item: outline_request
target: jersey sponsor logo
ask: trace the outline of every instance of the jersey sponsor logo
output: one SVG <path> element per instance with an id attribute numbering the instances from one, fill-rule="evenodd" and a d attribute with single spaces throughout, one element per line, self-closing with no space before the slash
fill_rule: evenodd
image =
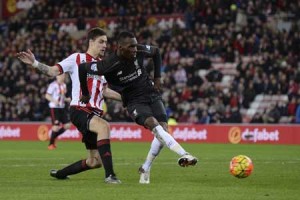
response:
<path id="1" fill-rule="evenodd" d="M 139 72 L 136 71 L 126 76 L 122 77 L 119 78 L 119 79 L 121 82 L 126 83 L 136 79 L 137 78 L 141 75 L 141 71 Z"/>
<path id="2" fill-rule="evenodd" d="M 102 79 L 102 77 L 98 75 L 91 74 L 87 74 L 88 79 L 89 78 L 93 78 L 93 79 L 101 81 Z"/>
<path id="3" fill-rule="evenodd" d="M 145 46 L 147 50 L 150 50 L 150 45 L 147 45 Z"/>

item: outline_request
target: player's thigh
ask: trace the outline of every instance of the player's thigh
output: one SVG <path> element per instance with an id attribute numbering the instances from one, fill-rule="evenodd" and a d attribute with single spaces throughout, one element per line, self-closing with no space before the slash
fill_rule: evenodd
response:
<path id="1" fill-rule="evenodd" d="M 156 100 L 150 105 L 153 115 L 159 123 L 167 123 L 167 116 L 165 107 L 161 99 L 158 99 Z"/>
<path id="2" fill-rule="evenodd" d="M 51 130 L 55 132 L 58 132 L 60 128 L 60 126 L 58 125 L 52 125 Z"/>
<path id="3" fill-rule="evenodd" d="M 67 124 L 66 122 L 63 126 L 64 129 L 70 129 L 71 125 L 71 123 L 69 121 Z"/>
<path id="4" fill-rule="evenodd" d="M 144 126 L 144 123 L 147 118 L 150 117 L 154 116 L 150 105 L 146 103 L 134 103 L 127 106 L 127 110 L 131 118 L 138 124 Z"/>
<path id="5" fill-rule="evenodd" d="M 89 130 L 98 134 L 98 138 L 101 134 L 102 135 L 105 137 L 107 137 L 108 136 L 110 132 L 110 128 L 109 123 L 105 120 L 95 115 L 90 119 L 89 124 Z"/>
<path id="6" fill-rule="evenodd" d="M 81 133 L 87 132 L 88 130 L 88 122 L 92 116 L 92 115 L 89 114 L 82 110 L 73 107 L 71 108 L 70 109 L 70 115 L 71 121 Z"/>
<path id="7" fill-rule="evenodd" d="M 60 115 L 59 108 L 50 108 L 51 121 L 53 126 L 59 126 L 60 124 Z"/>
<path id="8" fill-rule="evenodd" d="M 69 114 L 67 110 L 67 109 L 64 108 L 60 110 L 60 115 L 59 113 L 60 117 L 59 115 L 60 119 L 59 117 L 61 123 L 63 124 L 67 124 L 70 123 L 70 119 Z"/>

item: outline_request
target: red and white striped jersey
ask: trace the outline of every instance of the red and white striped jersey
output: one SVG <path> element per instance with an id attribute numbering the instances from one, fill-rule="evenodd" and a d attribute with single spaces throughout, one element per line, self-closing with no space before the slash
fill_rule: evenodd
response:
<path id="1" fill-rule="evenodd" d="M 97 76 L 99 75 L 89 77 L 87 78 L 88 84 L 89 93 L 92 95 L 88 104 L 84 104 L 80 102 L 81 92 L 79 77 L 79 72 L 78 68 L 80 63 L 90 62 L 99 60 L 101 59 L 96 59 L 94 58 L 90 55 L 86 53 L 75 53 L 73 54 L 72 54 L 68 57 L 57 64 L 57 66 L 61 68 L 60 69 L 62 73 L 69 73 L 72 81 L 72 100 L 70 104 L 72 106 L 77 106 L 93 108 L 101 111 L 101 113 L 103 109 L 102 109 L 104 101 L 103 94 L 103 89 L 107 82 L 104 76 Z"/>
<path id="2" fill-rule="evenodd" d="M 52 81 L 54 82 L 51 82 L 47 89 L 46 93 L 50 95 L 51 97 L 59 102 L 59 104 L 57 105 L 53 102 L 50 101 L 49 103 L 49 107 L 52 108 L 64 108 L 65 106 L 65 100 L 66 90 L 67 88 L 65 83 L 60 84 L 56 81 Z"/>

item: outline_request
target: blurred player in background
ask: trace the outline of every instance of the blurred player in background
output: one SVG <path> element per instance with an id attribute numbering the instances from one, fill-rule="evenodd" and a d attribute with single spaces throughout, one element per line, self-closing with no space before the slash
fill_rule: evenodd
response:
<path id="1" fill-rule="evenodd" d="M 160 78 L 161 56 L 158 48 L 147 45 L 139 45 L 134 35 L 130 32 L 123 31 L 119 35 L 117 41 L 117 51 L 101 61 L 89 63 L 80 64 L 79 73 L 82 92 L 82 101 L 87 103 L 90 100 L 91 94 L 88 89 L 87 80 L 87 76 L 104 75 L 111 87 L 122 95 L 123 104 L 127 109 L 133 120 L 138 124 L 150 130 L 155 136 L 152 142 L 151 147 L 145 162 L 139 169 L 140 174 L 140 183 L 145 184 L 150 183 L 150 169 L 153 161 L 157 157 L 164 145 L 181 157 L 178 160 L 178 164 L 183 167 L 197 164 L 197 158 L 186 152 L 178 142 L 168 133 L 167 120 L 167 116 L 160 92 Z M 154 65 L 154 82 L 150 79 L 148 74 L 144 65 L 144 58 L 152 58 Z"/>
<path id="2" fill-rule="evenodd" d="M 69 114 L 67 111 L 66 102 L 70 103 L 71 99 L 66 97 L 67 87 L 65 83 L 65 74 L 60 74 L 62 75 L 57 76 L 55 81 L 51 82 L 47 89 L 45 97 L 49 102 L 50 113 L 52 121 L 52 130 L 48 147 L 49 150 L 52 150 L 56 148 L 56 146 L 55 141 L 58 136 L 64 133 L 66 129 L 69 129 L 71 125 L 70 121 Z"/>
<path id="3" fill-rule="evenodd" d="M 87 170 L 101 167 L 103 163 L 105 170 L 105 183 L 119 184 L 121 182 L 116 176 L 113 169 L 113 165 L 110 141 L 110 128 L 108 122 L 101 118 L 103 113 L 102 106 L 104 102 L 104 97 L 117 100 L 121 100 L 120 94 L 108 88 L 106 80 L 103 76 L 92 76 L 88 77 L 88 89 L 91 96 L 90 101 L 85 104 L 80 103 L 80 99 L 81 93 L 78 72 L 78 68 L 80 63 L 90 62 L 99 60 L 104 56 L 107 45 L 107 37 L 105 32 L 99 28 L 92 28 L 87 35 L 88 48 L 86 53 L 74 53 L 62 61 L 53 66 L 49 66 L 39 62 L 35 59 L 34 55 L 29 49 L 25 52 L 18 52 L 17 57 L 23 62 L 32 66 L 40 72 L 49 76 L 57 76 L 63 73 L 69 73 L 72 81 L 72 100 L 70 104 L 70 113 L 71 121 L 83 135 L 83 141 L 88 151 L 88 159 L 80 160 L 60 170 L 51 170 L 50 175 L 58 179 L 64 179 L 68 178 L 68 175 L 76 174 Z"/>

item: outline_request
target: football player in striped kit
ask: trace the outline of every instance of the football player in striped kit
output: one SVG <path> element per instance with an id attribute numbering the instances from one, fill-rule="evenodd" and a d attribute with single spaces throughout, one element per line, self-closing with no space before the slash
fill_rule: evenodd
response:
<path id="1" fill-rule="evenodd" d="M 46 92 L 45 97 L 49 102 L 49 106 L 50 110 L 52 125 L 52 130 L 48 147 L 49 151 L 50 150 L 56 149 L 56 146 L 55 141 L 58 136 L 64 133 L 66 129 L 69 129 L 71 125 L 69 115 L 67 111 L 66 105 L 66 101 L 68 103 L 72 100 L 68 97 L 66 97 L 67 87 L 65 83 L 65 74 L 60 74 L 62 75 L 56 76 L 56 80 L 50 83 L 48 87 Z"/>
<path id="2" fill-rule="evenodd" d="M 80 102 L 81 92 L 78 71 L 79 64 L 87 62 L 98 61 L 104 56 L 107 45 L 107 37 L 105 32 L 100 28 L 96 27 L 91 29 L 87 34 L 88 48 L 86 53 L 74 53 L 69 56 L 60 62 L 53 66 L 49 66 L 36 60 L 34 54 L 29 50 L 17 53 L 16 57 L 24 63 L 30 65 L 42 73 L 53 77 L 65 73 L 69 73 L 72 83 L 72 99 L 70 103 L 70 115 L 71 121 L 83 135 L 83 141 L 88 151 L 88 159 L 80 160 L 60 170 L 51 170 L 50 175 L 58 179 L 64 179 L 68 178 L 68 175 L 76 174 L 87 170 L 101 167 L 103 163 L 105 170 L 105 183 L 118 184 L 122 182 L 117 178 L 113 169 L 113 164 L 110 143 L 110 128 L 108 122 L 101 118 L 103 112 L 102 107 L 104 101 L 104 97 L 121 101 L 120 94 L 108 88 L 104 76 L 94 76 L 88 77 L 87 83 L 91 96 L 90 101 L 85 104 Z"/>

